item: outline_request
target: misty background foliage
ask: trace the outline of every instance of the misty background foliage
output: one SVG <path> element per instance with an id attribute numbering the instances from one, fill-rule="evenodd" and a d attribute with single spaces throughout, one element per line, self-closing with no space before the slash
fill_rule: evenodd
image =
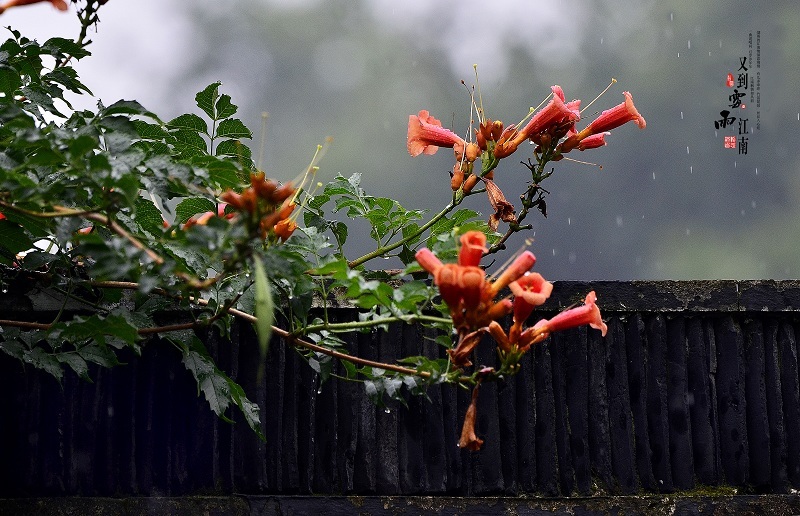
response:
<path id="1" fill-rule="evenodd" d="M 106 7 L 92 48 L 97 57 L 75 67 L 104 103 L 133 98 L 166 117 L 190 111 L 195 91 L 218 79 L 240 107 L 239 115 L 254 132 L 253 156 L 260 156 L 261 112 L 269 112 L 261 165 L 267 175 L 285 181 L 303 171 L 317 143 L 331 135 L 335 141 L 321 164 L 320 181 L 361 172 L 365 189 L 396 199 L 407 208 L 439 209 L 449 197 L 450 152 L 412 160 L 405 147 L 408 116 L 425 109 L 461 134 L 469 123 L 469 96 L 461 82 L 474 83 L 472 65 L 477 63 L 486 114 L 507 124 L 517 122 L 548 95 L 552 84 L 562 85 L 567 97 L 589 102 L 615 77 L 619 82 L 583 115 L 585 120 L 622 101 L 622 91 L 631 91 L 648 127 L 643 132 L 631 126 L 615 131 L 604 148 L 574 155 L 603 167 L 560 161 L 548 182 L 548 218 L 530 216 L 538 271 L 549 279 L 726 279 L 799 277 L 800 177 L 800 104 L 796 95 L 800 69 L 800 18 L 794 2 L 744 3 L 731 0 L 711 2 L 647 1 L 630 4 L 610 1 L 544 3 L 528 2 L 341 0 L 239 0 L 215 3 L 184 0 L 112 0 Z M 40 6 L 6 14 L 2 22 L 44 40 L 55 32 L 75 35 L 67 16 Z M 736 74 L 752 33 L 752 58 L 748 58 L 749 81 L 759 80 L 760 108 L 746 96 L 746 110 L 729 108 L 727 74 Z M 528 169 L 509 160 L 498 168 L 495 179 L 517 209 Z M 737 124 L 715 131 L 714 123 L 725 108 L 738 118 L 748 118 L 747 154 L 723 147 L 723 136 L 738 135 Z M 484 197 L 476 196 L 464 204 L 488 216 L 491 211 Z M 370 250 L 366 227 L 352 255 Z M 760 67 L 755 64 L 760 30 Z M 522 245 L 522 236 L 511 242 L 512 248 Z"/>

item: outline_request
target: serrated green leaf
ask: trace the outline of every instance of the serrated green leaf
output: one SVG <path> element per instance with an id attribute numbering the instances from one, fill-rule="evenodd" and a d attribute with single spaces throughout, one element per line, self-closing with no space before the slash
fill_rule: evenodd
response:
<path id="1" fill-rule="evenodd" d="M 60 37 L 54 37 L 47 40 L 41 47 L 42 51 L 46 52 L 56 57 L 60 57 L 68 55 L 77 60 L 92 54 L 86 48 L 73 40 Z"/>
<path id="2" fill-rule="evenodd" d="M 243 174 L 233 162 L 213 157 L 208 157 L 208 159 L 198 160 L 197 164 L 208 171 L 209 181 L 217 188 L 222 190 L 231 189 L 237 190 L 243 186 Z"/>
<path id="3" fill-rule="evenodd" d="M 218 90 L 221 83 L 220 82 L 216 82 L 209 85 L 195 96 L 195 100 L 198 107 L 205 112 L 207 116 L 213 120 L 217 120 L 215 107 L 219 95 Z"/>
<path id="4" fill-rule="evenodd" d="M 95 363 L 101 366 L 109 368 L 121 364 L 113 350 L 106 346 L 95 343 L 91 343 L 78 349 L 78 353 L 85 361 Z"/>
<path id="5" fill-rule="evenodd" d="M 196 133 L 208 134 L 208 127 L 205 121 L 196 114 L 183 114 L 167 122 L 167 127 L 178 130 L 188 131 Z"/>
<path id="6" fill-rule="evenodd" d="M 237 112 L 238 108 L 236 105 L 232 104 L 230 96 L 226 94 L 222 94 L 217 101 L 215 106 L 216 110 L 216 115 L 215 119 L 219 120 L 231 117 Z"/>
<path id="7" fill-rule="evenodd" d="M 161 212 L 151 200 L 142 197 L 138 197 L 135 202 L 135 213 L 133 217 L 134 221 L 138 224 L 140 228 L 154 236 L 160 236 L 163 232 L 163 217 Z"/>
<path id="8" fill-rule="evenodd" d="M 180 224 L 184 224 L 193 216 L 200 213 L 211 212 L 216 214 L 217 208 L 215 203 L 208 199 L 196 197 L 182 200 L 175 208 L 176 218 L 176 223 Z"/>
<path id="9" fill-rule="evenodd" d="M 272 325 L 274 321 L 274 303 L 268 278 L 262 260 L 258 255 L 253 255 L 254 267 L 254 274 L 255 280 L 254 284 L 255 314 L 257 320 L 255 324 L 259 342 L 259 347 L 261 354 L 261 368 L 266 358 L 272 333 Z"/>
<path id="10" fill-rule="evenodd" d="M 231 394 L 234 402 L 241 411 L 249 427 L 263 440 L 265 440 L 261 427 L 260 414 L 260 409 L 258 405 L 250 401 L 246 396 L 242 388 L 235 382 L 229 378 L 227 379 Z"/>
<path id="11" fill-rule="evenodd" d="M 216 137 L 235 138 L 252 138 L 252 133 L 244 124 L 241 120 L 228 118 L 229 119 L 222 120 L 219 124 L 216 131 Z"/>
<path id="12" fill-rule="evenodd" d="M 218 370 L 210 358 L 193 349 L 184 348 L 182 364 L 193 374 L 198 385 L 198 393 L 202 392 L 213 412 L 226 421 L 231 422 L 224 414 L 232 400 L 228 378 Z"/>
<path id="13" fill-rule="evenodd" d="M 133 120 L 132 122 L 138 133 L 141 138 L 151 140 L 160 140 L 165 139 L 168 135 L 167 131 L 163 129 L 162 125 L 145 122 L 141 120 Z"/>
<path id="14" fill-rule="evenodd" d="M 100 115 L 105 116 L 125 114 L 130 115 L 138 115 L 147 116 L 153 118 L 157 118 L 156 115 L 145 108 L 137 101 L 133 100 L 120 100 L 106 107 L 101 111 Z"/>
<path id="15" fill-rule="evenodd" d="M 13 93 L 21 86 L 22 82 L 18 72 L 9 66 L 5 65 L 0 65 L 0 92 L 5 93 L 5 99 L 12 97 Z"/>
<path id="16" fill-rule="evenodd" d="M 88 367 L 86 361 L 76 353 L 68 352 L 66 353 L 60 353 L 56 355 L 56 359 L 61 363 L 68 365 L 81 379 L 91 382 L 91 379 L 88 373 Z"/>
<path id="17" fill-rule="evenodd" d="M 138 337 L 138 328 L 130 323 L 126 318 L 118 315 L 110 315 L 103 317 L 97 314 L 87 317 L 77 316 L 68 323 L 59 323 L 53 326 L 54 330 L 61 330 L 61 336 L 68 340 L 74 341 L 86 339 L 92 339 L 100 343 L 104 342 L 103 336 L 113 336 L 132 346 L 136 343 Z"/>
<path id="18" fill-rule="evenodd" d="M 215 150 L 215 155 L 220 156 L 231 156 L 243 161 L 249 161 L 252 157 L 252 153 L 249 147 L 238 140 L 229 139 L 223 141 L 218 144 Z"/>
<path id="19" fill-rule="evenodd" d="M 49 354 L 39 347 L 36 347 L 31 350 L 24 353 L 23 360 L 27 363 L 50 374 L 60 381 L 63 376 L 63 370 L 59 361 L 51 354 Z"/>

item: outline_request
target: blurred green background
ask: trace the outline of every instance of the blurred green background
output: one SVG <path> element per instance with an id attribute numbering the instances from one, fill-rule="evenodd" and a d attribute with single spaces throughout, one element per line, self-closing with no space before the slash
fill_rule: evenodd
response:
<path id="1" fill-rule="evenodd" d="M 262 111 L 270 112 L 262 167 L 268 175 L 286 181 L 303 171 L 318 144 L 331 135 L 335 141 L 321 164 L 319 180 L 360 172 L 368 194 L 396 197 L 405 207 L 438 211 L 450 198 L 451 151 L 411 159 L 405 145 L 408 116 L 424 108 L 463 135 L 469 120 L 469 96 L 460 82 L 474 83 L 472 64 L 478 64 L 484 106 L 489 117 L 515 123 L 549 94 L 551 84 L 561 84 L 567 96 L 589 102 L 615 77 L 619 82 L 585 113 L 580 128 L 598 112 L 622 101 L 622 91 L 630 91 L 647 122 L 646 131 L 629 124 L 614 131 L 606 147 L 573 155 L 600 167 L 560 161 L 544 187 L 550 191 L 547 219 L 532 213 L 536 269 L 550 279 L 723 279 L 800 277 L 800 153 L 800 13 L 795 2 L 746 3 L 727 0 L 710 2 L 650 1 L 631 3 L 608 1 L 539 3 L 526 1 L 236 0 L 215 3 L 184 0 L 112 0 L 103 8 L 92 56 L 77 65 L 80 76 L 104 103 L 135 98 L 166 119 L 194 109 L 194 93 L 217 79 L 240 107 L 239 116 L 259 135 Z M 78 33 L 74 20 L 45 4 L 7 11 L 0 21 L 39 39 Z M 528 172 L 519 162 L 531 155 L 526 146 L 498 167 L 496 181 L 517 208 Z M 744 109 L 730 109 L 725 78 L 736 71 L 746 55 L 754 102 L 747 91 Z M 715 131 L 714 122 L 723 108 L 748 121 L 747 154 L 723 146 L 723 136 L 738 135 L 737 124 Z M 351 232 L 351 257 L 370 249 L 371 240 Z M 485 197 L 475 196 L 466 204 L 487 216 L 491 211 Z M 251 147 L 259 154 L 258 135 Z M 509 247 L 522 245 L 520 236 Z"/>

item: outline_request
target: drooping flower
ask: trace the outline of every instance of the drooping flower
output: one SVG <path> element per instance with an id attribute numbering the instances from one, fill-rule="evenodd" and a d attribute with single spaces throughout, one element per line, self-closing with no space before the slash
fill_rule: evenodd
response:
<path id="1" fill-rule="evenodd" d="M 463 153 L 466 143 L 463 139 L 453 132 L 443 127 L 440 121 L 430 115 L 427 110 L 421 110 L 417 115 L 409 115 L 407 139 L 407 149 L 411 156 L 415 157 L 421 154 L 435 154 L 439 147 L 446 147 L 455 148 L 456 153 Z"/>
<path id="2" fill-rule="evenodd" d="M 447 350 L 449 356 L 453 364 L 458 367 L 467 367 L 472 364 L 469 358 L 470 355 L 474 349 L 480 342 L 486 331 L 483 327 L 469 334 L 463 334 L 460 336 L 458 344 L 454 348 Z"/>
<path id="3" fill-rule="evenodd" d="M 533 327 L 540 333 L 551 333 L 588 324 L 593 328 L 600 330 L 604 337 L 607 332 L 607 326 L 602 320 L 599 308 L 596 303 L 597 297 L 593 290 L 585 298 L 584 305 L 563 311 L 549 320 L 541 320 Z"/>
<path id="4" fill-rule="evenodd" d="M 514 206 L 507 201 L 503 193 L 493 180 L 484 179 L 487 195 L 494 212 L 490 217 L 488 221 L 489 227 L 495 232 L 501 220 L 505 222 L 517 222 Z"/>
<path id="5" fill-rule="evenodd" d="M 473 388 L 471 403 L 467 410 L 462 428 L 461 436 L 458 445 L 461 448 L 467 449 L 471 451 L 476 451 L 480 449 L 484 441 L 476 436 L 475 427 L 477 415 L 477 408 L 476 404 L 480 383 Z"/>

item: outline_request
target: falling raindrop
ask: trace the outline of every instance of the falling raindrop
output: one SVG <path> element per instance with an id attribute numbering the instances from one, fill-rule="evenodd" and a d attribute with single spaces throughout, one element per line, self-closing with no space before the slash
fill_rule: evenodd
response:
<path id="1" fill-rule="evenodd" d="M 552 255 L 554 256 L 556 255 L 556 251 L 553 247 L 552 251 Z"/>
<path id="2" fill-rule="evenodd" d="M 758 169 L 756 166 L 755 170 L 755 174 L 758 175 Z"/>
<path id="3" fill-rule="evenodd" d="M 677 55 L 678 59 L 680 56 L 680 52 L 678 52 Z"/>
<path id="4" fill-rule="evenodd" d="M 600 44 L 603 44 L 604 40 L 605 39 L 601 37 L 600 42 Z"/>
<path id="5" fill-rule="evenodd" d="M 568 225 L 571 225 L 571 218 L 568 217 Z"/>
<path id="6" fill-rule="evenodd" d="M 799 122 L 800 120 L 800 113 L 798 113 L 797 118 Z"/>
<path id="7" fill-rule="evenodd" d="M 674 13 L 670 13 L 670 21 L 673 21 Z"/>
<path id="8" fill-rule="evenodd" d="M 719 136 L 718 135 L 718 131 L 716 129 L 714 132 L 715 137 Z"/>
<path id="9" fill-rule="evenodd" d="M 690 174 L 693 174 L 693 166 L 690 166 Z"/>
<path id="10" fill-rule="evenodd" d="M 322 392 L 322 387 L 319 387 L 316 392 L 317 392 L 318 395 L 322 394 L 323 390 Z"/>
<path id="11" fill-rule="evenodd" d="M 683 121 L 684 118 L 684 114 L 682 110 L 680 113 L 680 116 Z"/>
<path id="12" fill-rule="evenodd" d="M 689 154 L 689 146 L 686 147 L 687 155 Z"/>
<path id="13" fill-rule="evenodd" d="M 687 48 L 690 49 L 691 49 L 691 41 L 689 40 L 687 40 Z"/>
<path id="14" fill-rule="evenodd" d="M 737 168 L 737 161 L 734 161 L 734 168 Z"/>
<path id="15" fill-rule="evenodd" d="M 623 225 L 623 218 L 621 215 L 617 215 L 616 218 L 616 223 L 617 227 L 622 227 Z"/>
<path id="16" fill-rule="evenodd" d="M 723 41 L 719 40 L 719 48 L 722 48 L 722 42 Z"/>
<path id="17" fill-rule="evenodd" d="M 390 414 L 391 412 L 392 411 L 388 408 L 385 408 L 384 411 L 386 414 Z"/>
<path id="18" fill-rule="evenodd" d="M 654 171 L 652 174 L 652 179 L 654 180 L 656 179 L 656 175 Z"/>
<path id="19" fill-rule="evenodd" d="M 711 55 L 711 52 L 709 50 L 708 54 L 710 58 Z"/>

